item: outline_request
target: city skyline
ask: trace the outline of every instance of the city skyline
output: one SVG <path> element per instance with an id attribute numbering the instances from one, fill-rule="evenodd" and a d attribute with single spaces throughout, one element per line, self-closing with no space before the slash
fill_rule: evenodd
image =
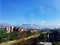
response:
<path id="1" fill-rule="evenodd" d="M 0 14 L 1 12 L 0 18 L 0 22 L 2 22 L 15 25 L 21 24 L 19 25 L 24 24 L 36 24 L 46 26 L 51 25 L 49 26 L 54 25 L 55 25 L 60 27 L 60 0 L 1 0 L 1 10 Z"/>

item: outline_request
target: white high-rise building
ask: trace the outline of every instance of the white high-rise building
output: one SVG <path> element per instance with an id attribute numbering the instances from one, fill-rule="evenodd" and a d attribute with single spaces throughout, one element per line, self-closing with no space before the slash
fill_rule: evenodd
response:
<path id="1" fill-rule="evenodd" d="M 9 33 L 10 33 L 10 27 L 8 26 L 6 27 L 5 28 L 6 32 Z"/>
<path id="2" fill-rule="evenodd" d="M 10 26 L 10 32 L 13 32 L 14 26 Z"/>

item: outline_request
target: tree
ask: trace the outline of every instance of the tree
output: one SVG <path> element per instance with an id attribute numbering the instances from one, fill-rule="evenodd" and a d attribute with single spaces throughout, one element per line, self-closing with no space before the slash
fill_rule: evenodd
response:
<path id="1" fill-rule="evenodd" d="M 18 38 L 18 36 L 17 38 L 18 32 L 10 32 L 8 35 L 8 40 L 14 40 Z"/>
<path id="2" fill-rule="evenodd" d="M 60 45 L 60 42 L 52 42 L 53 45 Z"/>
<path id="3" fill-rule="evenodd" d="M 7 39 L 7 34 L 4 30 L 0 30 L 0 44 L 1 42 L 5 42 L 9 39 Z"/>
<path id="4" fill-rule="evenodd" d="M 46 41 L 46 34 L 40 34 L 40 37 L 39 35 L 38 39 L 43 42 Z"/>

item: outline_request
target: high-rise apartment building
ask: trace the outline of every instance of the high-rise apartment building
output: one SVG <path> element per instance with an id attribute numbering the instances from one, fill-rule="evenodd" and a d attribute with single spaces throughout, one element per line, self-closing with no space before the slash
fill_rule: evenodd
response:
<path id="1" fill-rule="evenodd" d="M 10 32 L 13 32 L 14 26 L 10 26 Z"/>
<path id="2" fill-rule="evenodd" d="M 6 26 L 5 29 L 7 33 L 10 33 L 10 27 L 8 26 Z"/>

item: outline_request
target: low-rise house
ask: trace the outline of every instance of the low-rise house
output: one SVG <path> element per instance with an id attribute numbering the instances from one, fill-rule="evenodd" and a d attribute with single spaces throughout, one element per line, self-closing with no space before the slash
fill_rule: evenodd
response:
<path id="1" fill-rule="evenodd" d="M 31 33 L 38 33 L 38 30 L 31 30 Z"/>
<path id="2" fill-rule="evenodd" d="M 38 45 L 52 45 L 52 43 L 50 42 L 39 42 Z"/>

